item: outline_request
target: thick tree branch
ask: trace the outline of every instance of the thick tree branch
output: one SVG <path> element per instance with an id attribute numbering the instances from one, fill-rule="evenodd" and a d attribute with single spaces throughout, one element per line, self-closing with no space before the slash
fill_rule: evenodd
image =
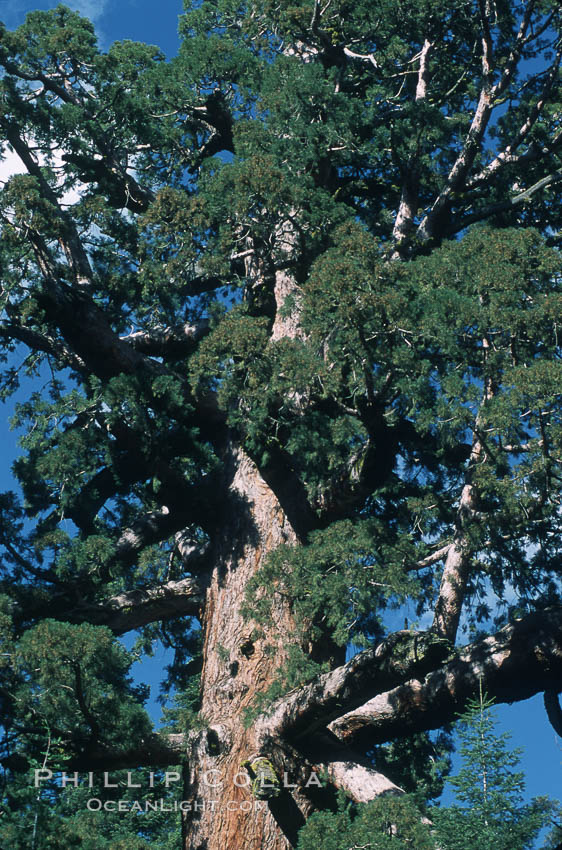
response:
<path id="1" fill-rule="evenodd" d="M 523 49 L 528 39 L 527 34 L 535 4 L 534 0 L 528 2 L 514 43 L 498 81 L 493 85 L 493 60 L 491 39 L 485 4 L 480 0 L 479 4 L 481 12 L 482 26 L 482 69 L 483 81 L 475 111 L 462 148 L 448 174 L 446 184 L 435 200 L 430 210 L 424 217 L 417 230 L 417 236 L 423 243 L 434 238 L 441 218 L 447 210 L 454 194 L 464 188 L 466 181 L 484 138 L 495 103 L 504 93 L 511 84 Z"/>
<path id="2" fill-rule="evenodd" d="M 521 161 L 526 157 L 525 153 L 517 156 L 515 152 L 525 140 L 536 123 L 542 112 L 555 83 L 562 59 L 562 46 L 557 51 L 555 59 L 551 66 L 541 93 L 537 101 L 531 109 L 527 117 L 516 134 L 512 142 L 502 151 L 483 169 L 465 184 L 469 190 L 486 181 L 505 164 Z M 525 152 L 535 156 L 539 153 L 547 154 L 551 149 L 551 145 L 535 151 L 532 150 Z"/>
<path id="3" fill-rule="evenodd" d="M 70 505 L 65 509 L 64 516 L 70 518 L 84 534 L 94 532 L 94 520 L 107 500 L 127 486 L 142 479 L 147 473 L 148 469 L 145 459 L 131 454 L 124 462 L 119 459 L 113 468 L 105 467 L 95 474 L 81 490 Z M 58 523 L 60 519 L 60 511 L 56 508 L 44 523 L 48 525 L 50 521 Z"/>
<path id="4" fill-rule="evenodd" d="M 482 30 L 482 72 L 485 79 L 490 79 L 493 69 L 493 42 L 489 23 L 490 3 L 483 0 L 478 0 L 478 5 Z"/>
<path id="5" fill-rule="evenodd" d="M 209 546 L 205 544 L 197 545 L 187 542 L 188 534 L 179 534 L 176 543 L 184 571 L 196 574 L 177 581 L 169 581 L 129 590 L 97 602 L 91 602 L 84 599 L 87 588 L 62 580 L 49 570 L 44 571 L 34 570 L 32 574 L 55 585 L 56 589 L 47 591 L 42 587 L 26 585 L 19 587 L 15 595 L 16 601 L 13 612 L 16 625 L 33 622 L 46 616 L 66 622 L 108 626 L 116 634 L 123 634 L 153 622 L 167 621 L 180 616 L 199 617 L 203 609 L 208 567 Z M 107 566 L 97 572 L 98 579 L 100 572 L 109 571 Z M 0 587 L 7 588 L 9 582 L 1 582 Z M 26 562 L 25 568 L 32 569 Z"/>
<path id="6" fill-rule="evenodd" d="M 216 476 L 212 472 L 202 479 L 187 484 L 182 477 L 170 475 L 168 479 L 162 481 L 162 486 L 159 494 L 164 502 L 160 509 L 147 512 L 128 528 L 124 529 L 115 544 L 112 563 L 131 564 L 145 547 L 162 541 L 192 525 L 200 527 L 209 535 L 213 534 L 219 521 L 217 514 L 218 501 L 217 496 Z"/>
<path id="7" fill-rule="evenodd" d="M 280 699 L 255 722 L 258 735 L 265 745 L 279 736 L 297 742 L 298 746 L 325 725 L 345 743 L 353 743 L 354 736 L 368 726 L 369 742 L 376 743 L 451 723 L 478 689 L 480 678 L 487 694 L 500 702 L 512 702 L 526 699 L 541 691 L 559 689 L 562 682 L 562 607 L 552 607 L 530 614 L 492 635 L 464 648 L 451 662 L 438 666 L 450 653 L 450 645 L 429 633 L 396 632 L 375 648 L 360 653 L 347 663 Z M 389 681 L 400 683 L 387 689 Z"/>
<path id="8" fill-rule="evenodd" d="M 381 390 L 363 404 L 357 403 L 361 411 L 324 404 L 318 407 L 331 415 L 344 413 L 358 417 L 369 434 L 367 442 L 353 453 L 348 462 L 344 474 L 334 478 L 318 498 L 317 507 L 322 523 L 350 516 L 364 505 L 366 499 L 379 487 L 387 483 L 395 465 L 400 446 L 418 450 L 425 456 L 432 448 L 430 435 L 420 436 L 410 421 L 403 420 L 392 426 L 388 425 L 385 415 L 387 399 L 386 394 L 394 376 L 389 374 Z M 469 446 L 463 459 L 467 459 L 470 451 Z"/>
<path id="9" fill-rule="evenodd" d="M 105 625 L 117 635 L 140 628 L 152 622 L 165 621 L 182 616 L 199 617 L 204 601 L 205 583 L 203 579 L 190 577 L 177 581 L 170 581 L 164 584 L 125 592 L 112 597 L 98 604 L 82 604 L 64 613 L 64 619 L 74 623 L 88 622 L 94 625 Z"/>
<path id="10" fill-rule="evenodd" d="M 102 378 L 109 378 L 123 373 L 128 374 L 147 373 L 154 376 L 167 372 L 162 365 L 137 352 L 121 340 L 112 329 L 103 312 L 85 292 L 60 280 L 48 247 L 42 236 L 36 231 L 29 230 L 28 237 L 44 280 L 43 288 L 38 294 L 37 299 L 49 318 L 59 329 L 65 341 L 72 350 L 81 369 Z M 26 342 L 31 343 L 29 335 Z"/>
<path id="11" fill-rule="evenodd" d="M 70 518 L 85 533 L 94 532 L 94 520 L 103 506 L 111 497 L 128 492 L 131 485 L 155 476 L 163 483 L 167 493 L 173 489 L 174 493 L 189 495 L 186 488 L 191 487 L 173 472 L 168 464 L 185 450 L 186 430 L 180 427 L 171 428 L 161 440 L 157 454 L 154 449 L 148 450 L 142 445 L 147 436 L 123 422 L 109 424 L 99 412 L 95 417 L 96 423 L 106 427 L 113 439 L 110 445 L 111 465 L 102 468 L 84 485 L 65 509 L 64 516 Z M 62 517 L 60 511 L 56 509 L 44 520 L 43 524 L 58 523 Z M 65 433 L 77 427 L 84 428 L 83 423 L 78 419 L 69 425 Z M 206 488 L 202 484 L 202 491 Z"/>
<path id="12" fill-rule="evenodd" d="M 168 507 L 164 506 L 159 510 L 147 512 L 128 528 L 123 530 L 115 545 L 115 553 L 114 560 L 126 564 L 133 563 L 137 556 L 145 547 L 159 542 L 171 536 L 182 529 L 193 519 L 193 515 L 188 508 L 183 510 L 178 509 L 171 511 Z"/>
<path id="13" fill-rule="evenodd" d="M 426 568 L 437 563 L 447 556 L 453 544 L 452 541 L 440 547 L 434 552 L 414 564 L 410 569 L 417 570 Z"/>
<path id="14" fill-rule="evenodd" d="M 69 365 L 79 371 L 105 378 L 113 377 L 120 374 L 145 375 L 148 379 L 168 373 L 166 366 L 152 359 L 126 340 L 121 339 L 113 330 L 104 313 L 85 292 L 72 287 L 60 280 L 48 247 L 40 233 L 30 230 L 28 236 L 44 279 L 43 289 L 38 295 L 38 300 L 50 319 L 59 329 L 70 350 L 64 347 L 64 353 Z M 196 411 L 195 417 L 197 424 L 211 427 L 222 426 L 225 421 L 225 415 L 218 407 L 216 393 L 208 393 L 197 399 L 189 399 Z M 32 330 L 21 334 L 22 340 L 32 348 L 36 345 L 41 351 L 49 346 L 49 340 Z M 199 332 L 203 336 L 206 332 L 203 322 Z M 158 398 L 153 398 L 156 407 L 159 403 Z"/>
<path id="15" fill-rule="evenodd" d="M 196 166 L 200 165 L 203 160 L 222 151 L 235 152 L 233 133 L 233 119 L 226 98 L 218 87 L 207 98 L 204 105 L 192 108 L 192 114 L 197 123 L 202 124 L 209 133 L 209 137 L 200 150 L 196 160 Z"/>
<path id="16" fill-rule="evenodd" d="M 493 380 L 489 376 L 485 378 L 483 395 L 475 422 L 473 440 L 464 485 L 462 489 L 455 519 L 455 528 L 452 544 L 447 553 L 438 596 L 434 609 L 433 630 L 441 636 L 454 643 L 456 636 L 467 586 L 472 550 L 468 530 L 473 520 L 477 509 L 478 493 L 473 481 L 476 466 L 485 461 L 486 457 L 483 442 L 479 434 L 479 427 L 486 404 L 493 398 L 495 389 Z M 485 370 L 490 348 L 490 341 L 485 335 L 482 340 L 483 364 Z"/>
<path id="17" fill-rule="evenodd" d="M 400 795 L 405 792 L 383 774 L 373 768 L 372 764 L 363 756 L 344 745 L 329 732 L 324 731 L 315 733 L 305 745 L 299 747 L 315 771 L 324 774 L 332 786 L 342 791 L 355 802 L 365 803 L 386 794 Z"/>
<path id="18" fill-rule="evenodd" d="M 177 733 L 175 734 L 153 734 L 139 741 L 137 746 L 128 750 L 120 751 L 109 751 L 105 749 L 92 747 L 64 763 L 64 771 L 104 771 L 143 767 L 162 768 L 180 764 L 186 760 L 186 751 L 189 738 L 189 734 Z"/>
<path id="19" fill-rule="evenodd" d="M 562 168 L 546 176 L 535 183 L 531 187 L 504 201 L 481 207 L 471 214 L 455 218 L 449 226 L 444 230 L 444 235 L 448 236 L 452 236 L 462 231 L 472 224 L 513 209 L 530 201 L 535 194 L 543 189 L 558 185 L 562 182 Z"/>
<path id="20" fill-rule="evenodd" d="M 349 758 L 345 758 L 343 754 L 328 760 L 324 760 L 314 766 L 325 773 L 331 785 L 343 792 L 356 803 L 365 803 L 387 794 L 399 795 L 404 793 L 402 789 L 359 757 L 355 758 L 352 753 L 348 753 Z"/>
<path id="21" fill-rule="evenodd" d="M 0 337 L 9 340 L 16 340 L 25 344 L 33 351 L 42 351 L 62 362 L 76 372 L 87 372 L 85 364 L 81 358 L 71 351 L 58 340 L 13 322 L 4 325 L 0 330 Z"/>
<path id="22" fill-rule="evenodd" d="M 187 356 L 195 351 L 200 341 L 210 333 L 210 324 L 207 319 L 203 319 L 195 325 L 187 324 L 176 328 L 172 327 L 159 328 L 149 331 L 137 331 L 119 339 L 132 346 L 136 350 L 146 355 L 168 357 L 166 356 L 178 357 Z"/>
<path id="23" fill-rule="evenodd" d="M 181 733 L 171 734 L 154 734 L 140 740 L 136 747 L 121 751 L 115 750 L 111 751 L 94 746 L 73 757 L 64 760 L 60 765 L 59 770 L 87 772 L 118 770 L 148 767 L 156 769 L 169 767 L 181 764 L 186 760 L 186 750 L 190 735 Z M 19 772 L 28 771 L 31 766 L 27 758 L 16 752 L 0 759 L 0 762 L 5 768 Z M 53 762 L 53 770 L 57 770 L 57 763 Z"/>
<path id="24" fill-rule="evenodd" d="M 330 724 L 330 730 L 346 743 L 350 743 L 364 732 L 372 744 L 394 738 L 440 727 L 453 721 L 479 689 L 480 681 L 488 696 L 500 703 L 524 700 L 541 691 L 559 690 L 562 682 L 562 607 L 552 607 L 528 615 L 496 633 L 464 648 L 457 658 L 422 678 L 415 678 L 385 693 L 380 693 L 359 708 L 345 714 Z"/>
<path id="25" fill-rule="evenodd" d="M 181 287 L 180 293 L 188 297 L 205 294 L 226 286 L 231 282 L 227 279 L 211 275 L 204 275 L 195 275 L 190 279 L 188 283 Z M 232 275 L 235 276 L 236 272 Z"/>
<path id="26" fill-rule="evenodd" d="M 92 155 L 85 156 L 77 154 L 63 154 L 62 159 L 78 169 L 81 181 L 86 183 L 95 182 L 107 196 L 111 206 L 117 209 L 127 209 L 135 213 L 144 213 L 156 196 L 152 191 L 140 185 L 131 174 L 127 172 L 126 168 L 110 151 L 109 146 L 97 138 L 95 143 L 102 154 L 102 159 L 97 159 Z"/>
<path id="27" fill-rule="evenodd" d="M 85 697 L 82 680 L 82 674 L 80 664 L 76 662 L 72 662 L 72 667 L 74 675 L 75 685 L 75 695 L 81 711 L 90 729 L 91 737 L 93 741 L 99 737 L 100 731 L 99 723 L 90 710 Z"/>
<path id="28" fill-rule="evenodd" d="M 551 725 L 557 734 L 562 738 L 562 708 L 560 704 L 558 692 L 555 690 L 546 690 L 544 694 L 544 703 L 548 718 Z M 560 686 L 562 689 L 562 680 Z"/>
<path id="29" fill-rule="evenodd" d="M 412 231 L 414 219 L 417 211 L 419 192 L 419 174 L 418 170 L 419 148 L 418 142 L 418 150 L 409 159 L 404 170 L 400 203 L 393 228 L 392 237 L 397 246 L 394 258 L 400 258 L 400 246 Z M 426 38 L 423 47 L 419 55 L 419 67 L 415 98 L 416 104 L 426 100 L 428 76 L 428 55 L 433 43 Z"/>
<path id="30" fill-rule="evenodd" d="M 352 705 L 357 706 L 364 702 L 367 694 L 379 693 L 410 677 L 415 669 L 421 675 L 437 666 L 450 652 L 450 644 L 426 632 L 399 631 L 390 636 L 375 648 L 366 650 L 357 655 L 346 664 L 318 677 L 311 683 L 278 700 L 271 709 L 257 720 L 258 734 L 265 740 L 279 736 L 302 739 L 316 729 L 324 726 Z"/>

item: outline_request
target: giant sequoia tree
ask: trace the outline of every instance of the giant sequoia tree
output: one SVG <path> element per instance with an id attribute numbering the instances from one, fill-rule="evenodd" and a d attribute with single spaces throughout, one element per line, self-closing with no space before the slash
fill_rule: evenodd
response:
<path id="1" fill-rule="evenodd" d="M 329 806 L 338 788 L 360 803 L 397 787 L 381 769 L 380 745 L 407 737 L 413 749 L 455 718 L 481 686 L 500 703 L 545 692 L 549 717 L 560 728 L 558 693 L 562 687 L 562 606 L 560 597 L 561 367 L 560 245 L 562 165 L 560 8 L 555 0 L 261 1 L 210 0 L 190 6 L 181 21 L 182 49 L 169 63 L 152 47 L 124 41 L 101 53 L 89 22 L 64 8 L 32 14 L 16 32 L 1 31 L 0 122 L 5 151 L 17 155 L 23 171 L 6 182 L 0 194 L 3 391 L 8 395 L 30 380 L 27 400 L 16 408 L 23 454 L 14 466 L 23 496 L 5 493 L 1 500 L 4 766 L 15 775 L 36 763 L 83 771 L 184 764 L 183 797 L 201 804 L 184 818 L 184 848 L 276 850 L 289 847 L 311 810 Z M 117 636 L 133 630 L 176 649 L 169 679 L 181 702 L 176 729 L 153 734 Z M 392 610 L 416 622 L 394 632 Z M 325 788 L 309 783 L 310 771 L 322 772 Z M 231 781 L 245 770 L 254 787 Z M 284 771 L 296 787 L 280 788 Z"/>

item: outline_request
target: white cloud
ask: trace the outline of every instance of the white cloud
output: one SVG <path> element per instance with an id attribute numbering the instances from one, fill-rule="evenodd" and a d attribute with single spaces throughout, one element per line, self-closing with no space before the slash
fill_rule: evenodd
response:
<path id="1" fill-rule="evenodd" d="M 102 17 L 105 12 L 108 5 L 108 0 L 75 0 L 75 2 L 67 2 L 67 5 L 71 8 L 92 20 L 94 23 Z M 57 5 L 60 0 L 57 0 L 57 3 L 52 5 Z"/>
<path id="2" fill-rule="evenodd" d="M 0 0 L 0 18 L 8 28 L 12 29 L 22 24 L 27 13 L 38 9 L 47 10 L 54 8 L 59 5 L 60 0 L 23 0 Z M 109 0 L 65 0 L 65 5 L 87 17 L 94 23 L 98 22 L 108 8 Z"/>
<path id="3" fill-rule="evenodd" d="M 0 190 L 2 189 L 6 181 L 11 177 L 17 174 L 22 174 L 26 173 L 26 169 L 17 154 L 6 145 L 0 159 Z M 65 205 L 69 205 L 78 202 L 85 187 L 84 184 L 77 183 L 73 188 L 63 194 L 60 202 Z M 56 167 L 62 166 L 63 162 L 62 157 L 60 153 L 55 152 L 52 164 Z M 62 170 L 60 173 L 62 178 Z"/>
<path id="4" fill-rule="evenodd" d="M 19 173 L 25 173 L 25 169 L 17 154 L 6 147 L 1 161 L 0 162 L 0 188 L 12 176 Z"/>

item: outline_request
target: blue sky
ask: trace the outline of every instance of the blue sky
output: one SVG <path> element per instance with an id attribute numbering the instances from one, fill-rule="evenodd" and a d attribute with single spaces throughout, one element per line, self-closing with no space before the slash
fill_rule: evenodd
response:
<path id="1" fill-rule="evenodd" d="M 182 0 L 161 0 L 155 3 L 148 0 L 76 0 L 64 4 L 86 16 L 94 22 L 102 45 L 105 49 L 112 41 L 126 39 L 143 41 L 160 46 L 167 55 L 175 53 L 179 43 L 177 35 L 177 20 L 183 9 Z M 60 4 L 51 0 L 0 0 L 0 19 L 11 29 L 21 24 L 27 12 L 37 9 L 48 10 Z"/>
<path id="2" fill-rule="evenodd" d="M 182 0 L 118 0 L 79 0 L 65 4 L 94 20 L 102 48 L 107 48 L 112 41 L 126 38 L 156 44 L 169 56 L 175 53 L 179 44 L 177 34 L 177 19 L 182 10 Z M 528 796 L 542 795 L 561 796 L 562 780 L 562 743 L 548 724 L 540 695 L 531 700 L 511 706 L 500 706 L 497 710 L 502 730 L 511 732 L 513 745 L 523 748 L 523 768 L 526 774 Z M 10 403 L 0 414 L 0 436 L 4 452 L 0 469 L 0 490 L 13 487 L 10 474 L 10 466 L 17 453 L 15 435 L 8 430 L 7 420 L 14 408 Z M 23 22 L 26 13 L 34 9 L 50 9 L 59 4 L 46 0 L 0 0 L 0 19 L 11 29 Z M 154 657 L 137 664 L 134 671 L 139 679 L 153 685 L 153 697 L 149 706 L 157 719 L 159 710 L 154 699 L 162 667 L 167 661 L 160 650 Z"/>

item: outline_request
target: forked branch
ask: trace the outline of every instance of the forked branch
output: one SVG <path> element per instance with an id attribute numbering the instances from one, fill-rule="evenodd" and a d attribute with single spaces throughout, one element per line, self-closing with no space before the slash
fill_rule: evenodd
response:
<path id="1" fill-rule="evenodd" d="M 553 607 L 530 614 L 492 635 L 465 647 L 456 658 L 425 676 L 413 678 L 393 689 L 375 696 L 359 708 L 343 715 L 329 725 L 330 730 L 349 745 L 358 737 L 366 733 L 371 744 L 440 727 L 455 720 L 478 691 L 481 684 L 487 695 L 500 703 L 524 700 L 543 691 L 557 691 L 562 681 L 562 607 Z"/>

